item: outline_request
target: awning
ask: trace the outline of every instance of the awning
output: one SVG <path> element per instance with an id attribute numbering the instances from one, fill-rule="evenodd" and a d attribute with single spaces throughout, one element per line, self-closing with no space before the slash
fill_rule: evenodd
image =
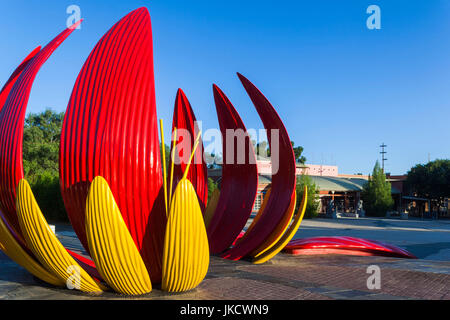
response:
<path id="1" fill-rule="evenodd" d="M 417 197 L 411 196 L 403 196 L 402 198 L 404 199 L 418 201 L 428 201 L 431 199 Z"/>

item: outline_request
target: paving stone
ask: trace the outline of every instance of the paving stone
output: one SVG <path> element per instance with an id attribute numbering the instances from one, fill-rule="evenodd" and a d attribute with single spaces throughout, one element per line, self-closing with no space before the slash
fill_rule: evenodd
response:
<path id="1" fill-rule="evenodd" d="M 53 288 L 37 281 L 25 270 L 0 253 L 0 299 L 109 299 L 113 300 L 126 299 L 140 300 L 147 299 L 177 300 L 182 299 L 205 300 L 217 299 L 240 300 L 290 300 L 357 299 L 370 300 L 419 299 L 439 299 L 450 300 L 450 262 L 422 260 L 412 260 L 383 257 L 370 257 L 335 255 L 299 256 L 280 254 L 270 261 L 261 265 L 254 265 L 247 261 L 230 261 L 212 256 L 208 273 L 204 281 L 195 289 L 179 294 L 171 294 L 164 292 L 156 285 L 150 294 L 137 297 L 119 295 L 112 292 L 106 292 L 99 296 L 90 295 L 66 289 Z M 367 266 L 378 265 L 381 271 L 381 288 L 377 290 L 368 290 L 367 285 Z M 86 253 L 68 227 L 60 237 L 62 243 L 80 253 Z"/>

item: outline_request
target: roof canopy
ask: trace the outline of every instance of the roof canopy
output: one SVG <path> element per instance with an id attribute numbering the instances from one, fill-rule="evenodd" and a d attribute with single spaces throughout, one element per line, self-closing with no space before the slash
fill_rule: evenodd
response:
<path id="1" fill-rule="evenodd" d="M 361 192 L 366 182 L 367 184 L 367 180 L 362 178 L 350 178 L 340 177 L 318 176 L 308 176 L 317 187 L 322 191 L 348 192 Z M 270 175 L 259 175 L 259 184 L 268 184 L 272 181 Z M 391 186 L 391 194 L 399 194 L 402 192 L 395 188 Z"/>

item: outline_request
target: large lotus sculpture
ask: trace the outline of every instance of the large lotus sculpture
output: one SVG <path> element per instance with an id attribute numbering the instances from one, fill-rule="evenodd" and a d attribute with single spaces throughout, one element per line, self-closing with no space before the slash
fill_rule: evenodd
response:
<path id="1" fill-rule="evenodd" d="M 164 291 L 179 292 L 195 288 L 207 274 L 210 252 L 232 260 L 247 258 L 259 264 L 273 257 L 290 241 L 300 225 L 306 207 L 306 191 L 297 215 L 293 218 L 296 201 L 295 184 L 295 161 L 289 137 L 280 118 L 272 106 L 256 87 L 242 75 L 238 75 L 255 106 L 266 129 L 279 131 L 279 141 L 269 140 L 270 148 L 276 142 L 281 155 L 279 169 L 273 176 L 271 190 L 249 228 L 241 234 L 252 210 L 257 190 L 257 168 L 251 143 L 247 144 L 248 155 L 244 164 L 224 162 L 221 190 L 214 193 L 208 204 L 206 163 L 202 160 L 203 148 L 194 113 L 183 91 L 177 93 L 172 127 L 173 141 L 170 157 L 169 169 L 161 161 L 155 98 L 151 21 L 147 8 L 140 8 L 130 13 L 119 21 L 100 39 L 82 67 L 73 89 L 63 123 L 60 148 L 60 184 L 65 207 L 74 230 L 91 259 L 64 248 L 48 225 L 24 176 L 22 160 L 22 145 L 25 113 L 32 84 L 39 69 L 56 48 L 71 34 L 81 21 L 65 30 L 41 50 L 39 46 L 25 58 L 6 83 L 0 94 L 0 248 L 12 259 L 40 279 L 55 286 L 67 286 L 87 292 L 100 292 L 111 289 L 119 293 L 135 295 L 151 292 L 152 284 L 159 283 Z M 224 93 L 214 84 L 213 91 L 224 146 L 228 143 L 225 130 L 244 130 L 247 141 L 249 136 L 239 115 Z M 175 161 L 177 142 L 176 129 L 190 131 L 192 139 L 185 141 L 193 150 L 187 160 Z M 164 135 L 161 121 L 161 140 L 164 145 Z"/>

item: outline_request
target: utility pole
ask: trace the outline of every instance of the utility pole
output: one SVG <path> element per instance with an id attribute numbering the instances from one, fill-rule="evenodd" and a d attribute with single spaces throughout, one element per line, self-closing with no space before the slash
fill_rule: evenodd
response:
<path id="1" fill-rule="evenodd" d="M 385 154 L 387 153 L 385 150 L 385 148 L 388 146 L 383 143 L 382 142 L 382 146 L 381 144 L 380 146 L 382 150 L 380 153 L 382 156 L 382 169 L 383 173 L 385 172 L 384 169 L 384 162 L 389 159 L 385 158 Z"/>

